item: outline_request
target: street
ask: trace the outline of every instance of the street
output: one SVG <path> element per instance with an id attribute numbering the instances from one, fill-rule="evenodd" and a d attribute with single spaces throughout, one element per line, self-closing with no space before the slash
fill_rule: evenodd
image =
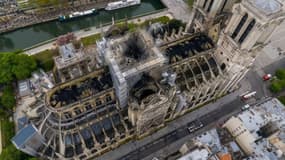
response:
<path id="1" fill-rule="evenodd" d="M 121 160 L 140 160 L 149 155 L 161 149 L 166 146 L 167 146 L 176 141 L 190 134 L 187 128 L 188 128 L 191 122 L 190 122 L 186 124 L 188 125 L 184 125 L 169 133 L 159 138 L 154 141 L 143 146 L 138 148 L 130 153 L 118 159 Z M 206 126 L 212 123 L 215 123 L 220 120 L 220 118 L 231 113 L 240 111 L 240 107 L 238 107 L 243 105 L 243 102 L 238 98 L 235 99 L 235 100 L 229 103 L 222 106 L 218 109 L 208 114 L 202 116 L 198 119 Z"/>
<path id="2" fill-rule="evenodd" d="M 240 83 L 240 89 L 231 94 L 221 98 L 217 102 L 209 104 L 198 110 L 183 116 L 184 120 L 174 120 L 178 122 L 169 123 L 164 131 L 160 131 L 139 141 L 135 141 L 127 144 L 122 147 L 119 147 L 119 152 L 108 153 L 101 158 L 103 159 L 108 157 L 108 159 L 133 160 L 140 159 L 149 160 L 153 157 L 163 154 L 172 154 L 169 152 L 176 152 L 178 148 L 184 143 L 186 138 L 188 140 L 201 133 L 209 129 L 218 122 L 226 117 L 237 114 L 241 110 L 240 107 L 248 103 L 252 105 L 254 103 L 265 100 L 265 97 L 273 96 L 268 89 L 270 83 L 269 81 L 265 82 L 262 79 L 262 74 L 267 73 L 274 74 L 275 70 L 281 67 L 285 66 L 285 58 L 283 58 L 267 66 L 262 66 L 254 65 L 252 69 L 248 72 L 244 79 Z M 187 128 L 193 120 L 198 119 L 204 124 L 204 127 L 190 134 Z M 247 90 L 250 91 L 257 91 L 256 97 L 248 101 L 244 102 L 240 101 L 239 95 Z M 169 128 L 175 128 L 174 130 L 170 130 Z M 165 134 L 159 134 L 159 132 L 163 132 Z"/>

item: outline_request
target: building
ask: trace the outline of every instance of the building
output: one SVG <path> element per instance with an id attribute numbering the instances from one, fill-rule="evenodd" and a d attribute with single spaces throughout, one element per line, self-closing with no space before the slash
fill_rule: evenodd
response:
<path id="1" fill-rule="evenodd" d="M 284 105 L 274 98 L 270 98 L 263 102 L 253 106 L 248 110 L 242 112 L 237 115 L 230 118 L 223 124 L 222 128 L 218 127 L 200 134 L 183 144 L 179 150 L 179 154 L 176 154 L 176 159 L 182 160 L 187 159 L 193 159 L 207 160 L 211 159 L 224 160 L 281 160 L 285 158 L 284 150 L 285 134 L 284 126 L 285 118 L 285 112 Z M 171 159 L 171 157 L 167 157 L 166 159 Z"/>
<path id="2" fill-rule="evenodd" d="M 10 5 L 17 5 L 17 1 L 15 0 L 0 0 L 0 7 L 5 7 L 6 5 L 6 7 Z"/>
<path id="3" fill-rule="evenodd" d="M 88 52 L 81 47 L 75 48 L 74 43 L 76 39 L 71 32 L 69 34 L 62 36 L 61 36 L 57 39 L 57 43 L 59 51 L 59 56 L 54 57 L 55 67 L 55 74 L 59 82 L 63 82 L 77 78 L 93 71 L 95 67 L 95 57 L 94 53 L 90 52 Z"/>
<path id="4" fill-rule="evenodd" d="M 251 155 L 249 154 L 253 154 L 254 150 L 252 144 L 256 140 L 253 136 L 249 131 L 243 124 L 241 120 L 235 117 L 233 117 L 227 121 L 224 125 L 229 131 L 232 136 L 236 138 L 235 139 L 239 146 L 244 150 L 246 154 Z"/>
<path id="5" fill-rule="evenodd" d="M 195 160 L 220 160 L 229 158 L 229 160 L 231 159 L 231 155 L 228 153 L 224 153 L 223 148 L 220 141 L 219 136 L 216 129 L 212 129 L 196 137 L 182 145 L 179 151 L 180 154 L 177 159 L 180 160 L 190 160 L 188 159 Z"/>
<path id="6" fill-rule="evenodd" d="M 21 80 L 23 81 L 19 81 L 18 84 L 18 95 L 21 97 L 29 96 L 32 95 L 31 85 L 29 80 Z"/>
<path id="7" fill-rule="evenodd" d="M 23 126 L 22 131 L 31 124 L 42 138 L 41 144 L 31 147 L 29 151 L 19 148 L 29 154 L 50 159 L 91 159 L 119 146 L 128 140 L 137 137 L 143 137 L 164 126 L 170 121 L 188 112 L 236 89 L 238 83 L 250 68 L 260 49 L 265 45 L 272 32 L 281 22 L 284 18 L 284 1 L 272 0 L 246 0 L 233 4 L 229 1 L 211 0 L 209 4 L 205 1 L 207 15 L 197 10 L 191 24 L 199 20 L 201 16 L 208 22 L 202 25 L 209 25 L 192 34 L 184 33 L 185 29 L 181 26 L 170 28 L 166 25 L 160 24 L 153 24 L 146 28 L 122 35 L 113 37 L 106 37 L 97 42 L 97 50 L 87 51 L 79 45 L 73 44 L 74 36 L 70 35 L 59 38 L 58 43 L 60 55 L 54 58 L 55 64 L 55 78 L 58 84 L 46 93 L 34 103 L 29 105 L 29 110 L 25 113 L 30 123 Z M 228 124 L 228 130 L 238 139 L 237 143 L 247 150 L 246 154 L 251 155 L 254 149 L 251 145 L 258 139 L 247 124 L 240 122 L 238 118 L 233 118 Z M 216 21 L 211 16 L 230 9 L 232 5 L 232 13 L 227 18 L 217 22 L 221 26 L 216 43 L 210 38 L 208 32 Z M 199 145 L 193 152 L 203 158 L 215 154 L 212 159 L 220 158 L 216 153 L 221 149 L 217 145 L 213 146 L 206 141 L 198 140 L 208 145 Z M 277 137 L 271 139 L 271 142 L 282 150 L 284 146 Z M 268 138 L 273 133 L 277 133 L 273 127 L 271 132 L 263 132 Z M 230 143 L 231 149 L 236 150 L 236 143 Z M 194 1 L 197 6 L 201 5 L 201 1 Z M 26 141 L 22 141 L 23 145 L 31 145 Z M 22 132 L 20 130 L 15 137 L 21 136 Z M 185 152 L 190 158 L 193 154 Z M 244 142 L 243 137 L 249 138 Z M 260 127 L 266 125 L 262 123 Z M 221 156 L 226 152 L 222 152 Z"/>
<path id="8" fill-rule="evenodd" d="M 228 130 L 239 146 L 246 155 L 248 159 L 252 160 L 256 160 L 260 159 L 269 160 L 273 159 L 279 160 L 284 159 L 284 147 L 285 142 L 284 133 L 285 133 L 284 126 L 284 106 L 276 99 L 271 99 L 250 109 L 239 114 L 238 116 L 230 118 L 223 126 Z"/>
<path id="9" fill-rule="evenodd" d="M 221 22 L 224 23 L 225 20 L 230 17 L 232 13 L 232 9 L 233 5 L 238 1 L 236 0 L 219 0 L 221 1 L 213 0 L 198 0 L 200 1 L 195 1 L 193 5 L 193 13 L 191 18 L 190 16 L 190 21 L 189 21 L 187 30 L 191 32 L 199 32 L 204 31 L 208 32 L 210 28 L 217 24 Z"/>

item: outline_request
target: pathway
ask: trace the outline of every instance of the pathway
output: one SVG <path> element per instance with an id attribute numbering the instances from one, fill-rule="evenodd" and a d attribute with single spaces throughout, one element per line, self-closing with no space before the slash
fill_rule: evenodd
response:
<path id="1" fill-rule="evenodd" d="M 189 19 L 190 21 L 191 10 L 188 5 L 189 4 L 186 4 L 184 0 L 162 0 L 162 1 L 167 7 L 170 13 L 172 13 L 175 18 L 178 19 L 182 20 L 183 22 L 188 23 Z"/>
<path id="2" fill-rule="evenodd" d="M 74 34 L 78 39 L 102 32 L 103 29 L 103 32 L 107 31 L 111 25 L 108 25 L 101 28 L 91 27 L 87 29 L 81 30 L 74 32 Z M 52 42 L 48 42 L 39 46 L 37 47 L 25 50 L 25 53 L 29 55 L 33 55 L 46 50 L 55 48 L 55 39 L 53 40 L 50 41 Z M 167 16 L 172 17 L 172 16 L 168 11 L 164 11 L 162 12 L 161 12 L 149 15 L 136 18 L 128 21 L 129 22 L 138 23 L 138 18 L 140 21 L 141 22 L 150 19 L 151 19 L 167 15 Z"/>

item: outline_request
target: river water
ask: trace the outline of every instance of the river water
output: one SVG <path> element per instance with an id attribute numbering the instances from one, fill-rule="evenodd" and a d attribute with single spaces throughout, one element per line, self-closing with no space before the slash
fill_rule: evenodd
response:
<path id="1" fill-rule="evenodd" d="M 111 11 L 107 11 L 103 10 L 99 12 L 99 14 L 88 16 L 83 17 L 69 21 L 65 22 L 60 22 L 56 20 L 23 28 L 10 32 L 5 33 L 0 35 L 0 52 L 13 51 L 13 50 L 24 49 L 45 41 L 66 33 L 79 30 L 86 28 L 95 26 L 98 27 L 102 24 L 110 23 L 112 20 L 112 16 L 116 20 L 133 17 L 146 14 L 158 10 L 165 8 L 165 6 L 158 0 L 142 0 L 141 5 L 129 7 Z"/>

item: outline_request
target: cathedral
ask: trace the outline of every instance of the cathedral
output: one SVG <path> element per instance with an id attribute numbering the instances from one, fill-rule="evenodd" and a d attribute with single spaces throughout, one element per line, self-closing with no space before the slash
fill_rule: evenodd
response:
<path id="1" fill-rule="evenodd" d="M 235 90 L 240 81 L 250 69 L 256 57 L 262 48 L 267 44 L 271 34 L 285 18 L 285 1 L 281 0 L 195 0 L 192 13 L 188 24 L 170 30 L 162 24 L 154 23 L 145 28 L 119 36 L 102 38 L 97 44 L 97 50 L 87 54 L 82 49 L 74 47 L 72 43 L 66 42 L 60 45 L 61 55 L 55 58 L 56 67 L 54 71 L 60 82 L 45 94 L 35 103 L 31 106 L 31 113 L 26 114 L 28 121 L 18 132 L 12 140 L 15 146 L 20 150 L 28 154 L 49 159 L 91 159 L 109 151 L 132 139 L 142 138 L 167 125 L 169 121 L 183 115 Z"/>

